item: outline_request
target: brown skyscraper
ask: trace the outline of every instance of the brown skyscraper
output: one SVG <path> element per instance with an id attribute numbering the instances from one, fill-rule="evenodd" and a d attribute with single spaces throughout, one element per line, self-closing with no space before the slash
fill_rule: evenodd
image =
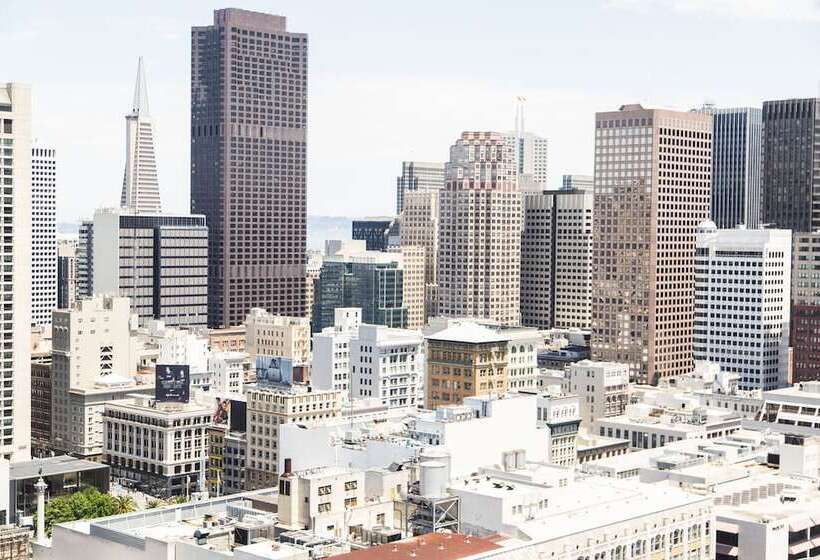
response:
<path id="1" fill-rule="evenodd" d="M 250 309 L 257 306 L 276 314 L 295 316 L 305 315 L 307 63 L 307 35 L 286 31 L 285 17 L 234 9 L 223 9 L 214 12 L 214 26 L 192 27 L 191 102 L 191 211 L 206 215 L 209 228 L 209 326 L 216 327 L 240 324 Z"/>
<path id="2" fill-rule="evenodd" d="M 709 218 L 712 138 L 712 116 L 700 113 L 645 109 L 639 105 L 624 105 L 619 111 L 596 113 L 595 172 L 593 250 L 592 353 L 595 360 L 629 363 L 631 379 L 655 384 L 659 378 L 687 373 L 693 368 L 694 279 L 695 236 L 697 224 Z"/>

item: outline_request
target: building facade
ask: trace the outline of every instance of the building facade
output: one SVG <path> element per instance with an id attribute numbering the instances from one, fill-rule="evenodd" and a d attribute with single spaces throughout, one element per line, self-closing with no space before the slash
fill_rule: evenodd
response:
<path id="1" fill-rule="evenodd" d="M 92 286 L 93 266 L 93 220 L 84 220 L 79 224 L 76 269 L 76 298 L 89 297 L 93 294 Z"/>
<path id="2" fill-rule="evenodd" d="M 763 167 L 763 224 L 781 229 L 790 229 L 794 232 L 812 232 L 820 229 L 820 139 L 820 98 L 808 98 L 771 101 L 764 102 L 762 111 L 764 160 Z"/>
<path id="3" fill-rule="evenodd" d="M 713 132 L 711 218 L 720 229 L 730 229 L 742 224 L 751 229 L 760 228 L 762 188 L 762 111 L 758 108 L 732 108 L 718 109 L 706 107 L 702 110 L 713 115 L 714 127 Z"/>
<path id="4" fill-rule="evenodd" d="M 353 398 L 366 398 L 371 397 L 380 399 L 382 404 L 391 408 L 410 406 L 422 407 L 424 403 L 424 381 L 425 377 L 424 354 L 424 341 L 420 332 L 375 325 L 361 325 L 350 340 L 350 370 L 351 394 Z"/>
<path id="5" fill-rule="evenodd" d="M 584 427 L 588 429 L 597 419 L 617 416 L 623 414 L 628 403 L 629 393 L 629 367 L 625 364 L 589 361 L 587 359 L 567 366 L 566 373 L 566 391 L 578 396 L 580 401 L 580 417 Z"/>
<path id="6" fill-rule="evenodd" d="M 57 245 L 57 303 L 56 308 L 63 309 L 73 307 L 75 301 L 77 296 L 77 255 L 78 243 L 76 239 L 60 239 Z"/>
<path id="7" fill-rule="evenodd" d="M 262 307 L 275 314 L 300 317 L 305 315 L 307 99 L 307 34 L 288 32 L 285 17 L 230 8 L 214 11 L 214 25 L 191 28 L 191 212 L 206 215 L 209 226 L 209 327 L 225 327 L 240 324 L 252 307 Z"/>
<path id="8" fill-rule="evenodd" d="M 524 223 L 521 245 L 521 278 L 520 297 L 521 321 L 523 325 L 541 328 L 567 328 L 574 327 L 588 329 L 591 323 L 592 277 L 592 251 L 593 195 L 591 191 L 563 190 L 524 194 Z"/>
<path id="9" fill-rule="evenodd" d="M 440 196 L 439 245 L 437 261 L 438 313 L 443 316 L 489 319 L 505 324 L 519 324 L 520 270 L 522 214 L 521 194 L 518 189 L 515 152 L 503 135 L 491 132 L 464 132 L 450 149 L 450 160 L 446 167 L 446 185 Z"/>
<path id="10" fill-rule="evenodd" d="M 39 325 L 50 325 L 52 312 L 57 306 L 57 249 L 56 226 L 56 154 L 53 148 L 35 146 L 32 150 L 31 161 L 31 240 L 31 279 L 32 322 Z"/>
<path id="11" fill-rule="evenodd" d="M 438 332 L 426 336 L 427 350 L 426 361 L 427 373 L 425 382 L 426 388 L 426 396 L 425 407 L 432 410 L 442 406 L 462 404 L 465 398 L 482 395 L 496 395 L 506 393 L 508 388 L 508 339 L 492 329 L 469 321 L 452 325 Z"/>
<path id="12" fill-rule="evenodd" d="M 286 317 L 273 315 L 260 308 L 252 308 L 245 319 L 246 335 L 246 351 L 251 357 L 262 356 L 271 356 L 288 358 L 292 360 L 294 365 L 305 365 L 310 363 L 311 336 L 310 323 L 307 318 L 299 317 Z"/>
<path id="13" fill-rule="evenodd" d="M 792 271 L 791 344 L 793 348 L 793 382 L 820 381 L 820 232 L 813 233 L 797 233 L 793 235 Z"/>
<path id="14" fill-rule="evenodd" d="M 350 397 L 351 349 L 351 339 L 361 324 L 361 308 L 336 308 L 333 326 L 324 328 L 321 332 L 314 334 L 312 341 L 313 345 L 311 375 L 311 385 L 314 389 L 323 390 L 339 390 L 344 398 Z"/>
<path id="15" fill-rule="evenodd" d="M 203 327 L 207 325 L 208 303 L 208 231 L 204 216 L 164 214 L 135 214 L 132 210 L 110 209 L 96 210 L 90 233 L 93 239 L 93 261 L 97 265 L 91 269 L 90 281 L 93 294 L 115 294 L 130 298 L 133 312 L 137 314 L 142 325 L 153 319 L 163 320 L 170 327 Z"/>
<path id="16" fill-rule="evenodd" d="M 365 241 L 366 245 L 366 250 L 373 251 L 387 251 L 390 245 L 391 232 L 394 228 L 396 222 L 395 218 L 383 217 L 357 219 L 352 221 L 352 239 Z"/>
<path id="17" fill-rule="evenodd" d="M 427 191 L 419 190 L 405 193 L 402 212 L 400 216 L 401 225 L 400 230 L 400 243 L 402 247 L 409 246 L 422 247 L 424 251 L 425 319 L 436 315 L 437 281 L 437 268 L 439 204 L 440 189 Z"/>
<path id="18" fill-rule="evenodd" d="M 409 192 L 434 192 L 439 191 L 444 188 L 445 176 L 445 167 L 444 163 L 434 162 L 404 161 L 402 164 L 402 170 L 401 175 L 397 177 L 397 197 L 396 214 L 401 215 L 404 209 L 405 198 Z"/>
<path id="19" fill-rule="evenodd" d="M 258 387 L 249 389 L 246 393 L 247 397 L 248 448 L 246 482 L 248 489 L 266 488 L 277 484 L 279 472 L 279 453 L 278 446 L 280 425 L 297 422 L 307 424 L 325 421 L 340 416 L 342 399 L 340 391 L 314 391 L 302 386 L 278 387 Z"/>
<path id="20" fill-rule="evenodd" d="M 106 403 L 104 410 L 105 438 L 105 458 L 115 477 L 124 477 L 135 482 L 140 489 L 146 493 L 157 497 L 186 496 L 204 487 L 205 467 L 208 451 L 207 431 L 211 424 L 211 408 L 193 403 L 157 402 L 147 396 Z"/>
<path id="21" fill-rule="evenodd" d="M 121 200 L 121 206 L 137 213 L 155 214 L 161 211 L 160 193 L 157 172 L 153 122 L 149 110 L 144 65 L 140 56 L 131 111 L 126 116 L 126 152 L 125 167 Z"/>
<path id="22" fill-rule="evenodd" d="M 717 229 L 711 220 L 699 226 L 696 246 L 694 355 L 696 360 L 706 360 L 719 364 L 722 370 L 739 374 L 739 389 L 776 389 L 788 383 L 792 248 L 791 231 L 784 230 Z"/>
<path id="23" fill-rule="evenodd" d="M 31 127 L 32 113 L 31 90 L 29 86 L 16 83 L 0 83 L 0 146 L 3 156 L 0 162 L 0 170 L 5 195 L 0 203 L 3 213 L 4 235 L 4 273 L 0 281 L 0 288 L 4 294 L 3 314 L 0 324 L 4 360 L 0 363 L 0 374 L 4 389 L 0 402 L 3 419 L 2 433 L 0 433 L 0 456 L 15 461 L 28 459 L 30 454 L 31 424 L 30 344 L 32 311 L 31 297 L 32 255 L 31 191 L 32 185 L 32 136 Z"/>
<path id="24" fill-rule="evenodd" d="M 539 191 L 548 188 L 548 140 L 533 133 L 521 130 L 503 135 L 505 141 L 514 154 L 516 165 L 516 174 L 520 191 Z"/>
<path id="25" fill-rule="evenodd" d="M 314 308 L 312 316 L 312 331 L 317 332 L 334 324 L 336 308 L 359 307 L 362 311 L 362 322 L 398 328 L 407 328 L 409 318 L 424 319 L 424 300 L 423 265 L 409 258 L 406 263 L 403 253 L 343 249 L 325 257 L 314 294 Z M 419 257 L 418 251 L 414 254 L 407 257 Z M 411 313 L 410 305 L 415 306 Z"/>
<path id="26" fill-rule="evenodd" d="M 589 175 L 567 174 L 562 176 L 562 189 L 567 190 L 589 191 L 590 192 L 594 191 L 594 177 Z"/>
<path id="27" fill-rule="evenodd" d="M 595 360 L 629 363 L 631 377 L 639 382 L 655 384 L 660 378 L 688 373 L 693 368 L 692 345 L 694 306 L 694 260 L 696 227 L 709 215 L 712 156 L 712 116 L 707 114 L 642 108 L 638 105 L 624 105 L 617 111 L 596 113 L 595 146 L 595 184 L 593 246 L 592 356 Z"/>

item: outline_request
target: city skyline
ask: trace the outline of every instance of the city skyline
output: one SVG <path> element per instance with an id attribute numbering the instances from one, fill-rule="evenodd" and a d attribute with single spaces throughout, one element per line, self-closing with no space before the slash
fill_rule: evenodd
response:
<path id="1" fill-rule="evenodd" d="M 498 55 L 486 48 L 485 61 L 469 60 L 455 67 L 441 52 L 476 45 L 476 27 L 490 16 L 487 9 L 472 5 L 469 17 L 460 16 L 459 4 L 438 6 L 432 19 L 423 4 L 406 13 L 370 3 L 343 29 L 336 25 L 342 6 L 325 5 L 320 13 L 315 4 L 245 2 L 243 8 L 287 15 L 291 29 L 318 37 L 311 45 L 309 87 L 308 214 L 358 216 L 388 213 L 395 205 L 395 170 L 402 160 L 444 161 L 452 138 L 465 130 L 510 130 L 514 124 L 516 96 L 527 97 L 527 130 L 551 139 L 549 187 L 558 188 L 562 174 L 591 174 L 594 142 L 589 128 L 596 111 L 610 110 L 627 101 L 686 110 L 711 100 L 719 107 L 761 105 L 764 100 L 815 96 L 816 76 L 799 71 L 800 61 L 783 54 L 811 50 L 820 10 L 814 2 L 793 2 L 788 14 L 777 12 L 775 2 L 684 1 L 665 6 L 653 1 L 612 0 L 581 6 L 515 6 L 493 15 L 494 33 L 487 45 L 504 44 Z M 124 6 L 116 16 L 95 9 L 95 1 L 66 11 L 57 4 L 43 11 L 46 2 L 10 2 L 0 8 L 0 48 L 21 53 L 6 62 L 7 78 L 33 84 L 35 129 L 39 141 L 55 147 L 63 159 L 57 204 L 59 222 L 75 222 L 93 210 L 85 206 L 90 198 L 106 206 L 118 206 L 123 160 L 122 107 L 131 99 L 134 61 L 143 55 L 151 83 L 151 107 L 158 132 L 157 163 L 162 180 L 161 195 L 169 212 L 189 211 L 189 25 L 206 20 L 218 2 L 182 3 L 171 6 Z M 85 123 L 82 138 L 67 124 L 64 107 L 72 105 L 72 119 Z M 717 53 L 733 61 L 732 65 L 691 63 Z M 623 61 L 640 54 L 637 71 L 623 72 Z M 339 183 L 363 195 L 353 198 L 340 192 Z M 771 41 L 754 40 L 763 31 Z M 68 42 L 65 28 L 77 31 Z M 664 49 L 653 48 L 662 39 Z M 77 64 L 87 58 L 94 64 Z"/>

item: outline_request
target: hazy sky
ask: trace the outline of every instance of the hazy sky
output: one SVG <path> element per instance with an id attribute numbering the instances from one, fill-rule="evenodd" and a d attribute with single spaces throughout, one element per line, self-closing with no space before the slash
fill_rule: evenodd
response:
<path id="1" fill-rule="evenodd" d="M 817 96 L 820 77 L 820 0 L 545 0 L 331 1 L 303 0 L 218 2 L 210 0 L 0 0 L 0 80 L 33 84 L 35 137 L 59 150 L 58 220 L 71 221 L 92 215 L 94 207 L 119 203 L 124 161 L 124 114 L 130 107 L 138 56 L 145 56 L 150 105 L 157 129 L 159 178 L 165 210 L 189 210 L 189 131 L 190 26 L 211 24 L 213 8 L 232 6 L 286 15 L 290 30 L 309 33 L 308 213 L 357 216 L 392 213 L 395 205 L 395 177 L 403 159 L 446 161 L 449 146 L 462 130 L 507 130 L 513 127 L 516 95 L 527 97 L 527 129 L 550 138 L 550 183 L 557 186 L 563 173 L 591 173 L 594 112 L 632 103 L 688 109 L 709 99 L 720 106 L 759 105 L 765 99 Z"/>

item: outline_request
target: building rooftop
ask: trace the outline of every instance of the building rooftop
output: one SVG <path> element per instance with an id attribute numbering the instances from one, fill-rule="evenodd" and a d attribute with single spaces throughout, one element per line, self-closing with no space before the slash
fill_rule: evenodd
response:
<path id="1" fill-rule="evenodd" d="M 42 476 L 48 476 L 66 473 L 95 470 L 109 467 L 100 463 L 76 458 L 68 455 L 59 456 L 14 463 L 9 464 L 9 479 L 16 480 L 34 478 L 39 476 L 42 469 Z"/>
<path id="2" fill-rule="evenodd" d="M 487 552 L 502 548 L 491 539 L 458 534 L 442 533 L 431 533 L 399 541 L 352 552 L 333 557 L 337 560 L 390 560 L 402 558 L 413 558 L 417 560 L 461 560 L 483 552 Z"/>
<path id="3" fill-rule="evenodd" d="M 466 321 L 453 324 L 442 330 L 426 336 L 428 340 L 444 341 L 449 342 L 459 342 L 475 344 L 498 342 L 506 342 L 509 338 L 493 329 L 487 327 L 474 322 Z"/>

